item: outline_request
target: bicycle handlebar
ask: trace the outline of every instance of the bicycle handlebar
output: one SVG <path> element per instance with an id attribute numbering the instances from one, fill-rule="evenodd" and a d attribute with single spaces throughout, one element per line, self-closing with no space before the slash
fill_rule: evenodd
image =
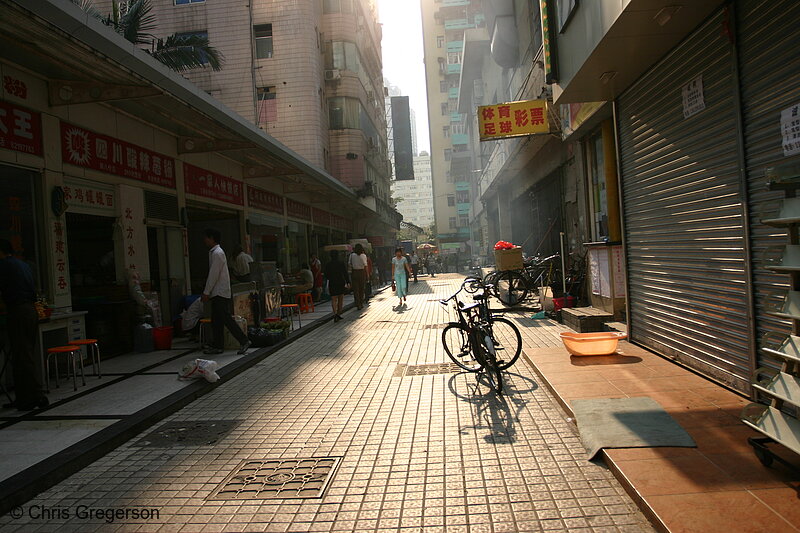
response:
<path id="1" fill-rule="evenodd" d="M 463 291 L 468 284 L 482 284 L 482 280 L 475 278 L 466 278 L 459 289 L 459 290 L 446 299 L 440 299 L 439 303 L 446 306 L 450 300 L 456 299 L 457 295 Z"/>

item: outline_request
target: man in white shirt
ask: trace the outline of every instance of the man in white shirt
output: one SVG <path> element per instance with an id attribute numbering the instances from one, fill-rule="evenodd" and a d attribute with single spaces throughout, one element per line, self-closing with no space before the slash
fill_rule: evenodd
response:
<path id="1" fill-rule="evenodd" d="M 251 343 L 235 322 L 231 314 L 231 289 L 226 256 L 219 244 L 221 236 L 219 231 L 215 229 L 206 229 L 204 233 L 204 242 L 209 249 L 209 271 L 206 284 L 201 298 L 203 302 L 211 301 L 212 309 L 212 338 L 211 347 L 205 350 L 203 354 L 221 354 L 224 350 L 223 327 L 227 327 L 230 332 L 241 344 L 238 354 L 245 354 Z"/>
<path id="2" fill-rule="evenodd" d="M 348 265 L 351 271 L 352 288 L 357 309 L 362 309 L 364 304 L 364 294 L 367 277 L 367 272 L 368 262 L 367 257 L 361 244 L 356 244 L 353 252 L 349 258 Z"/>
<path id="3" fill-rule="evenodd" d="M 414 281 L 416 284 L 418 281 L 419 259 L 417 255 L 416 251 L 412 251 L 411 260 L 410 260 Z"/>
<path id="4" fill-rule="evenodd" d="M 235 245 L 232 256 L 233 258 L 233 263 L 231 266 L 231 272 L 239 282 L 247 282 L 251 281 L 250 270 L 250 264 L 254 261 L 251 255 L 244 252 L 241 245 Z"/>

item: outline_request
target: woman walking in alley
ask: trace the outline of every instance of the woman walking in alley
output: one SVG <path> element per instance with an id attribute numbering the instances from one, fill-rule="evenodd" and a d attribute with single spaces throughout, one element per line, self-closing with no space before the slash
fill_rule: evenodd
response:
<path id="1" fill-rule="evenodd" d="M 324 273 L 325 277 L 328 281 L 328 292 L 331 297 L 332 307 L 334 315 L 334 322 L 339 322 L 342 318 L 341 314 L 343 307 L 343 295 L 350 282 L 347 269 L 344 263 L 339 260 L 337 250 L 330 250 L 330 261 L 324 266 Z"/>
<path id="2" fill-rule="evenodd" d="M 408 277 L 411 271 L 407 258 L 405 257 L 403 248 L 397 248 L 395 251 L 395 256 L 392 260 L 392 269 L 393 287 L 399 299 L 399 303 L 395 310 L 400 310 L 407 307 L 406 303 L 407 287 L 407 283 Z"/>

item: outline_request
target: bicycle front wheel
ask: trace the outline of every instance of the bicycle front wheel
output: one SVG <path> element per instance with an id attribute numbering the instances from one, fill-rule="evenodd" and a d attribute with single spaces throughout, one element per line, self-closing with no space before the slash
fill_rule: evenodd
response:
<path id="1" fill-rule="evenodd" d="M 495 291 L 498 298 L 505 306 L 512 306 L 522 302 L 526 298 L 528 290 L 525 280 L 520 273 L 513 271 L 503 271 L 498 276 L 495 283 Z"/>
<path id="2" fill-rule="evenodd" d="M 480 370 L 481 366 L 475 358 L 473 352 L 470 340 L 470 329 L 460 324 L 449 324 L 442 332 L 442 343 L 446 353 L 451 360 L 462 369 L 471 372 L 476 372 Z"/>
<path id="3" fill-rule="evenodd" d="M 506 370 L 515 364 L 521 352 L 521 335 L 514 323 L 507 319 L 502 317 L 491 318 L 491 334 L 494 345 L 498 366 L 502 370 Z"/>
<path id="4" fill-rule="evenodd" d="M 478 358 L 482 360 L 482 369 L 486 376 L 492 389 L 499 395 L 502 391 L 502 374 L 497 361 L 495 350 L 491 335 L 487 332 L 483 332 L 477 333 L 482 337 L 477 348 L 481 352 Z"/>

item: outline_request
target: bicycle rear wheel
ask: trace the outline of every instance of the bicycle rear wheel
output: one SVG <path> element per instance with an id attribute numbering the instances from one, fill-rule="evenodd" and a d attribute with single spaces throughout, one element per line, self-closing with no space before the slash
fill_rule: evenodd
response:
<path id="1" fill-rule="evenodd" d="M 506 370 L 515 364 L 521 352 L 521 335 L 517 327 L 508 319 L 501 317 L 491 318 L 491 330 L 498 366 L 502 370 Z"/>
<path id="2" fill-rule="evenodd" d="M 470 329 L 460 324 L 449 324 L 442 332 L 442 343 L 446 353 L 451 360 L 462 369 L 471 372 L 476 372 L 480 370 L 481 366 L 474 356 L 470 340 Z"/>
<path id="3" fill-rule="evenodd" d="M 495 282 L 495 292 L 497 297 L 504 305 L 509 306 L 515 305 L 522 302 L 526 298 L 528 290 L 525 280 L 519 272 L 513 271 L 503 271 L 498 276 Z"/>
<path id="4" fill-rule="evenodd" d="M 492 389 L 498 394 L 502 394 L 502 373 L 498 365 L 494 345 L 491 336 L 488 331 L 482 331 L 477 333 L 481 338 L 478 343 L 477 350 L 481 351 L 478 357 L 482 364 L 482 371 L 486 376 Z"/>

